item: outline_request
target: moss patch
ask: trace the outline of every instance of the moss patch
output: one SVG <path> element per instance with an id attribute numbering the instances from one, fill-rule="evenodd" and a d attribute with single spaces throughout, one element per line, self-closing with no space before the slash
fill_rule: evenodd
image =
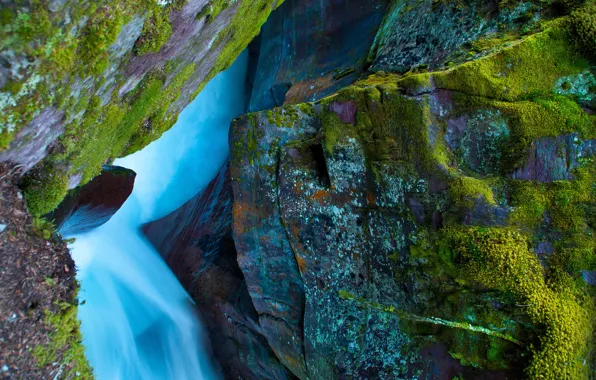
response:
<path id="1" fill-rule="evenodd" d="M 565 274 L 559 274 L 563 278 L 556 287 L 548 284 L 545 279 L 543 269 L 523 236 L 513 230 L 505 229 L 486 229 L 473 228 L 446 231 L 455 249 L 465 262 L 467 272 L 476 281 L 490 288 L 515 294 L 525 306 L 527 313 L 536 324 L 545 326 L 545 331 L 540 338 L 540 346 L 533 349 L 534 355 L 526 371 L 530 378 L 559 379 L 567 378 L 572 379 L 588 378 L 589 368 L 587 362 L 593 334 L 594 308 L 593 301 L 588 297 L 579 295 L 570 287 L 564 283 Z"/>
<path id="2" fill-rule="evenodd" d="M 177 115 L 170 111 L 170 105 L 179 97 L 181 89 L 194 73 L 195 65 L 178 65 L 177 75 L 172 78 L 160 69 L 150 72 L 135 89 L 123 98 L 118 98 L 118 89 L 128 78 L 116 75 L 108 89 L 104 88 L 104 71 L 115 62 L 110 62 L 109 49 L 124 25 L 136 16 L 145 16 L 143 32 L 135 45 L 133 54 L 157 53 L 168 40 L 172 30 L 170 14 L 181 9 L 186 1 L 178 0 L 161 7 L 155 0 L 137 0 L 125 3 L 106 0 L 92 3 L 80 2 L 66 5 L 74 23 L 80 23 L 80 28 L 64 28 L 59 12 L 48 12 L 48 3 L 38 1 L 14 6 L 2 13 L 3 26 L 0 30 L 0 43 L 2 48 L 10 48 L 19 53 L 29 54 L 37 66 L 27 69 L 36 71 L 22 80 L 10 82 L 0 94 L 0 148 L 7 148 L 18 129 L 29 123 L 40 111 L 50 106 L 63 110 L 67 123 L 59 144 L 23 185 L 35 214 L 48 212 L 58 204 L 64 194 L 64 177 L 83 173 L 83 184 L 99 173 L 103 164 L 117 157 L 135 152 L 156 139 L 176 122 Z M 195 96 L 209 80 L 232 63 L 257 33 L 277 2 L 264 0 L 259 2 L 242 1 L 230 23 L 214 43 L 225 45 L 216 65 L 196 91 Z M 77 79 L 86 78 L 82 93 L 70 94 L 70 89 L 78 87 Z M 217 1 L 219 11 L 233 3 Z M 106 98 L 107 91 L 111 91 L 111 97 Z M 173 68 L 168 64 L 167 72 Z"/>
<path id="3" fill-rule="evenodd" d="M 85 349 L 82 343 L 82 338 L 80 330 L 80 324 L 77 314 L 78 308 L 76 304 L 71 304 L 64 302 L 59 305 L 59 309 L 56 313 L 46 312 L 46 323 L 53 331 L 50 335 L 51 343 L 46 346 L 38 346 L 34 348 L 33 354 L 38 361 L 39 366 L 43 367 L 56 362 L 59 352 L 61 357 L 60 366 L 65 369 L 62 373 L 62 378 L 69 378 L 92 379 L 93 375 L 92 370 L 85 357 Z"/>
<path id="4" fill-rule="evenodd" d="M 596 1 L 592 0 L 587 0 L 583 6 L 572 12 L 570 18 L 573 37 L 581 51 L 591 58 L 596 60 Z"/>
<path id="5" fill-rule="evenodd" d="M 487 57 L 461 65 L 445 72 L 437 73 L 433 75 L 437 87 L 459 91 L 469 94 L 488 98 L 512 101 L 540 94 L 550 94 L 555 84 L 556 80 L 564 76 L 579 73 L 590 68 L 589 63 L 574 50 L 569 41 L 569 36 L 564 27 L 565 20 L 559 20 L 547 30 L 527 37 L 515 44 Z"/>

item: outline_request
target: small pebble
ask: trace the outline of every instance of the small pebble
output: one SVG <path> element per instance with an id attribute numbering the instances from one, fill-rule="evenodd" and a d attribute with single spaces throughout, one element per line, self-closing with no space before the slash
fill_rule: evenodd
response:
<path id="1" fill-rule="evenodd" d="M 4 231 L 7 227 L 7 225 L 5 224 L 0 223 L 0 233 L 4 232 Z"/>
<path id="2" fill-rule="evenodd" d="M 2 371 L 5 372 L 6 372 L 10 369 L 9 368 L 7 365 L 3 365 L 2 367 Z"/>
<path id="3" fill-rule="evenodd" d="M 18 191 L 17 196 L 19 199 L 23 199 L 23 195 L 20 191 L 19 193 Z"/>

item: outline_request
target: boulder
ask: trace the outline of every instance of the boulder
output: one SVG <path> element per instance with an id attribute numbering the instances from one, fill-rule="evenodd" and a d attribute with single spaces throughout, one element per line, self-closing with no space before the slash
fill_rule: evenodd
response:
<path id="1" fill-rule="evenodd" d="M 120 208 L 132 193 L 136 173 L 132 170 L 116 166 L 105 166 L 101 174 L 88 183 L 71 190 L 61 204 L 52 212 L 46 215 L 45 218 L 54 222 L 59 233 L 65 237 L 76 236 L 90 231 L 106 223 Z"/>

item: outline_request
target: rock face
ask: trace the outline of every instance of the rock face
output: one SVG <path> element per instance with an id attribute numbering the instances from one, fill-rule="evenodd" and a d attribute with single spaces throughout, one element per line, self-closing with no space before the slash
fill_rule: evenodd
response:
<path id="1" fill-rule="evenodd" d="M 593 120 L 575 99 L 555 96 L 558 78 L 585 70 L 571 49 L 564 73 L 559 65 L 547 66 L 552 72 L 534 73 L 542 78 L 520 77 L 539 62 L 554 62 L 551 53 L 524 56 L 540 43 L 563 47 L 566 42 L 556 29 L 538 33 L 483 59 L 449 71 L 400 77 L 381 73 L 314 104 L 288 106 L 239 118 L 232 127 L 231 138 L 234 203 L 234 237 L 240 265 L 267 341 L 285 366 L 300 378 L 452 378 L 459 373 L 486 378 L 518 377 L 524 365 L 528 374 L 546 372 L 546 360 L 557 360 L 549 353 L 564 346 L 584 358 L 592 332 L 591 301 L 567 300 L 582 318 L 567 315 L 564 322 L 514 310 L 513 301 L 551 294 L 553 302 L 561 302 L 572 285 L 553 293 L 545 287 L 542 273 L 533 280 L 532 291 L 520 292 L 506 283 L 512 274 L 493 268 L 487 278 L 480 275 L 493 256 L 502 265 L 540 265 L 525 239 L 534 239 L 536 252 L 550 244 L 548 263 L 552 270 L 564 270 L 567 278 L 588 279 L 594 264 L 594 242 L 592 238 L 576 240 L 578 231 L 593 236 L 589 213 L 594 202 Z M 474 246 L 486 238 L 495 244 L 479 251 L 489 260 L 474 265 L 474 256 L 465 256 L 459 238 Z M 585 378 L 589 370 L 585 362 L 573 360 L 551 374 Z M 499 252 L 507 248 L 499 236 L 507 236 L 527 262 L 511 264 Z M 501 81 L 480 87 L 492 72 L 481 73 L 478 67 L 508 68 Z M 571 323 L 581 332 L 572 346 L 558 332 L 560 323 Z M 528 363 L 522 347 L 537 339 L 546 344 Z M 542 322 L 557 338 L 545 338 L 537 327 Z M 511 78 L 520 78 L 520 88 L 510 92 Z M 541 93 L 533 101 L 523 97 L 526 91 Z M 544 304 L 536 308 L 549 313 L 559 313 Z M 533 181 L 554 183 L 547 188 Z M 518 56 L 515 65 L 507 57 Z M 554 243 L 555 235 L 566 243 Z"/>
<path id="2" fill-rule="evenodd" d="M 471 57 L 465 57 L 466 44 L 475 42 L 490 34 L 534 25 L 539 19 L 545 8 L 545 3 L 523 2 L 512 9 L 508 7 L 501 8 L 498 1 L 470 1 L 462 3 L 427 0 L 421 1 L 410 0 L 406 1 L 394 1 L 388 11 L 371 51 L 372 71 L 405 72 L 414 67 L 424 65 L 436 70 L 448 62 L 471 59 Z"/>
<path id="3" fill-rule="evenodd" d="M 243 344 L 234 344 L 241 359 L 230 368 L 242 368 L 249 377 L 317 379 L 368 378 L 452 379 L 456 377 L 494 379 L 529 377 L 588 379 L 595 363 L 590 347 L 594 332 L 593 274 L 596 270 L 596 213 L 593 87 L 580 85 L 593 79 L 593 66 L 571 46 L 567 17 L 539 26 L 535 21 L 553 11 L 545 5 L 521 5 L 505 10 L 502 5 L 474 2 L 461 7 L 447 2 L 393 2 L 375 39 L 369 58 L 376 73 L 315 103 L 289 104 L 301 100 L 310 101 L 335 90 L 338 80 L 292 99 L 287 91 L 311 79 L 318 55 L 305 68 L 306 75 L 295 74 L 278 50 L 280 37 L 269 45 L 261 41 L 261 53 L 272 51 L 273 63 L 259 60 L 256 70 L 282 73 L 252 94 L 253 109 L 286 103 L 283 107 L 239 117 L 231 127 L 229 172 L 222 171 L 210 188 L 175 213 L 145 230 L 208 316 L 204 316 L 214 337 L 231 336 L 223 320 L 245 326 L 258 353 L 248 357 Z M 227 363 L 232 346 L 212 339 L 220 363 Z M 228 284 L 239 285 L 243 308 L 229 298 Z M 289 2 L 288 20 L 296 20 L 302 8 Z M 278 23 L 277 30 L 293 30 L 292 22 Z M 326 8 L 313 6 L 322 17 Z"/>
<path id="4" fill-rule="evenodd" d="M 232 237 L 232 209 L 233 201 L 229 165 L 225 164 L 220 171 L 216 178 L 199 194 L 173 213 L 161 219 L 144 226 L 144 233 L 164 258 L 197 304 L 199 311 L 208 331 L 215 358 L 227 379 L 287 379 L 292 378 L 288 371 L 279 361 L 267 343 L 259 322 L 259 318 L 248 293 L 244 277 L 238 266 L 236 251 Z"/>
<path id="5" fill-rule="evenodd" d="M 25 173 L 38 164 L 30 175 L 36 178 L 36 189 L 24 189 L 27 197 L 33 192 L 52 201 L 32 211 L 36 216 L 52 211 L 66 194 L 66 187 L 52 179 L 70 178 L 71 185 L 85 184 L 100 172 L 106 161 L 135 152 L 156 139 L 174 124 L 178 115 L 211 78 L 231 64 L 257 34 L 269 15 L 284 0 L 179 0 L 162 2 L 154 0 L 71 2 L 58 1 L 28 2 L 7 0 L 2 2 L 2 17 L 0 63 L 0 162 L 8 161 L 23 165 Z"/>
<path id="6" fill-rule="evenodd" d="M 100 175 L 87 184 L 71 191 L 57 209 L 45 216 L 49 220 L 53 221 L 59 233 L 65 237 L 73 236 L 88 232 L 106 223 L 120 208 L 132 193 L 136 173 L 130 169 L 114 166 L 106 166 Z"/>
<path id="7" fill-rule="evenodd" d="M 579 167 L 581 159 L 588 158 L 596 154 L 596 140 L 582 141 L 577 134 L 562 135 L 555 137 L 548 137 L 535 140 L 532 144 L 524 161 L 524 165 L 513 172 L 511 178 L 522 180 L 532 180 L 540 182 L 551 182 L 561 180 L 571 180 L 573 170 Z"/>
<path id="8" fill-rule="evenodd" d="M 289 103 L 313 101 L 330 94 L 351 83 L 361 75 L 366 67 L 366 59 L 387 6 L 387 0 L 364 1 L 332 0 L 328 1 L 308 0 L 290 0 L 283 3 L 271 16 L 265 24 L 258 39 L 252 47 L 256 52 L 253 58 L 254 75 L 254 85 L 249 107 L 250 111 L 258 111 Z"/>

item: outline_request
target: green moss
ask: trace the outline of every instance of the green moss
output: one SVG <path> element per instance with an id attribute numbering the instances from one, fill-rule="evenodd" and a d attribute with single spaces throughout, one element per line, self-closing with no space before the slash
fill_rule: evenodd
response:
<path id="1" fill-rule="evenodd" d="M 41 217 L 34 217 L 32 223 L 32 230 L 34 234 L 43 239 L 48 240 L 51 238 L 55 231 L 55 227 L 53 223 Z"/>
<path id="2" fill-rule="evenodd" d="M 212 21 L 225 9 L 230 6 L 231 0 L 213 0 L 206 4 L 203 8 L 197 15 L 196 18 L 199 19 L 206 17 L 206 22 L 208 23 Z"/>
<path id="3" fill-rule="evenodd" d="M 544 219 L 546 210 L 549 208 L 550 202 L 549 196 L 546 191 L 545 186 L 541 184 L 527 181 L 511 181 L 509 185 L 511 197 L 510 204 L 514 208 L 509 215 L 509 223 L 520 228 L 529 228 L 532 230 L 537 229 Z"/>
<path id="4" fill-rule="evenodd" d="M 80 330 L 80 323 L 77 316 L 78 308 L 76 304 L 71 304 L 64 302 L 59 305 L 59 310 L 55 313 L 47 312 L 45 322 L 52 330 L 50 336 L 51 342 L 46 346 L 36 346 L 33 350 L 33 355 L 37 359 L 39 366 L 46 366 L 57 362 L 62 370 L 62 378 L 68 379 L 70 378 L 89 379 L 93 378 L 92 370 L 85 357 L 85 350 L 82 344 L 82 338 Z"/>
<path id="5" fill-rule="evenodd" d="M 68 176 L 65 171 L 51 167 L 45 167 L 36 169 L 24 179 L 22 185 L 27 203 L 27 206 L 32 215 L 39 216 L 52 211 L 57 207 L 66 195 L 68 188 Z"/>
<path id="6" fill-rule="evenodd" d="M 529 36 L 519 42 L 496 53 L 480 59 L 463 64 L 447 71 L 434 74 L 433 78 L 437 87 L 459 91 L 472 95 L 504 100 L 520 100 L 531 95 L 551 93 L 557 79 L 564 76 L 579 73 L 589 68 L 589 63 L 577 54 L 570 45 L 568 34 L 562 25 L 563 21 L 560 21 L 545 31 Z"/>
<path id="7" fill-rule="evenodd" d="M 124 151 L 123 154 L 127 155 L 141 149 L 158 138 L 176 122 L 178 116 L 169 114 L 169 107 L 180 95 L 180 90 L 193 73 L 195 69 L 195 63 L 187 66 L 176 75 L 166 87 L 156 93 L 152 93 L 156 88 L 152 89 L 150 84 L 143 92 L 142 97 L 134 103 L 130 113 L 125 121 L 125 125 L 136 125 Z M 141 124 L 144 122 L 150 123 L 150 129 Z"/>
<path id="8" fill-rule="evenodd" d="M 449 192 L 451 197 L 458 207 L 462 207 L 468 209 L 473 207 L 477 199 L 481 197 L 490 204 L 495 204 L 494 194 L 490 186 L 485 181 L 471 177 L 462 176 L 456 178 L 450 183 Z"/>
<path id="9" fill-rule="evenodd" d="M 9 8 L 4 8 L 0 10 L 0 26 L 4 26 L 8 25 L 12 23 L 15 17 L 15 15 L 13 11 Z"/>
<path id="10" fill-rule="evenodd" d="M 527 313 L 536 324 L 545 326 L 546 332 L 540 336 L 540 346 L 534 349 L 533 357 L 526 371 L 530 378 L 551 379 L 574 379 L 587 378 L 589 369 L 586 363 L 589 353 L 594 321 L 593 302 L 590 298 L 577 296 L 573 289 L 564 285 L 554 290 L 545 281 L 543 269 L 523 236 L 511 229 L 485 228 L 468 228 L 446 231 L 448 238 L 464 261 L 468 275 L 474 280 L 489 288 L 512 293 L 525 305 Z M 563 278 L 568 276 L 561 274 Z"/>
<path id="11" fill-rule="evenodd" d="M 592 0 L 588 0 L 583 6 L 573 11 L 570 17 L 571 27 L 573 37 L 580 50 L 587 56 L 596 60 L 596 1 Z"/>
<path id="12" fill-rule="evenodd" d="M 416 95 L 425 92 L 430 92 L 434 87 L 431 79 L 432 77 L 430 73 L 424 73 L 420 74 L 409 75 L 404 78 L 399 80 L 397 84 L 407 92 L 405 93 Z"/>
<path id="13" fill-rule="evenodd" d="M 144 25 L 143 30 L 141 35 L 135 44 L 135 54 L 139 55 L 158 52 L 161 48 L 170 38 L 172 31 L 172 27 L 169 21 L 171 6 L 159 6 L 156 1 L 148 2 L 149 15 Z"/>
<path id="14" fill-rule="evenodd" d="M 97 75 L 104 71 L 108 64 L 108 56 L 107 51 L 109 47 L 116 39 L 124 23 L 124 14 L 118 5 L 107 5 L 99 7 L 86 24 L 82 32 L 77 52 L 78 58 L 85 64 L 79 65 L 80 70 Z"/>
<path id="15" fill-rule="evenodd" d="M 590 115 L 574 101 L 566 96 L 553 94 L 543 97 L 538 97 L 528 100 L 510 102 L 488 99 L 480 97 L 454 93 L 452 97 L 456 108 L 453 116 L 465 116 L 476 115 L 480 112 L 496 112 L 500 114 L 509 130 L 506 143 L 500 145 L 493 155 L 501 157 L 500 163 L 496 161 L 488 163 L 496 168 L 501 167 L 500 173 L 510 173 L 525 156 L 528 146 L 536 139 L 547 136 L 554 137 L 568 133 L 579 132 L 580 138 L 587 139 L 596 137 L 596 125 Z M 470 133 L 478 133 L 478 127 Z M 493 174 L 499 174 L 499 171 L 492 170 Z M 491 141 L 496 138 L 488 136 Z"/>
<path id="16" fill-rule="evenodd" d="M 23 86 L 23 82 L 17 81 L 8 81 L 5 85 L 3 89 L 5 91 L 9 92 L 14 95 L 18 94 L 21 90 Z"/>
<path id="17" fill-rule="evenodd" d="M 12 133 L 6 130 L 3 130 L 0 134 L 0 151 L 9 147 L 10 142 L 12 141 L 13 137 Z"/>

